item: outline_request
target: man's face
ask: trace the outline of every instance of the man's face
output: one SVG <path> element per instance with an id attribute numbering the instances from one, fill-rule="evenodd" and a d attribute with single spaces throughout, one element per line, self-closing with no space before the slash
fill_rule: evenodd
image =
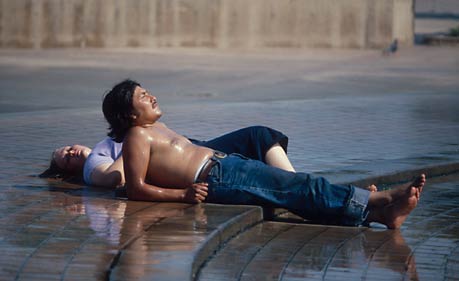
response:
<path id="1" fill-rule="evenodd" d="M 140 125 L 151 124 L 157 121 L 161 116 L 162 112 L 157 102 L 156 97 L 149 94 L 146 90 L 141 87 L 137 86 L 133 95 L 132 108 L 133 106 L 133 118 L 135 125 Z"/>
<path id="2" fill-rule="evenodd" d="M 91 149 L 85 146 L 75 144 L 71 146 L 66 146 L 56 149 L 53 154 L 53 158 L 59 168 L 69 173 L 77 173 L 82 171 L 84 164 L 90 153 Z"/>

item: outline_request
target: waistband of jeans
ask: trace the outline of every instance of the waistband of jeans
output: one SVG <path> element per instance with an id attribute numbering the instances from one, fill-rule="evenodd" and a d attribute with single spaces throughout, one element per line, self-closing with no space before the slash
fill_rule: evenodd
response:
<path id="1" fill-rule="evenodd" d="M 204 162 L 198 172 L 194 182 L 205 182 L 212 168 L 215 166 L 219 159 L 223 159 L 227 157 L 227 154 L 223 152 L 218 151 L 214 151 L 214 154 L 208 159 Z"/>

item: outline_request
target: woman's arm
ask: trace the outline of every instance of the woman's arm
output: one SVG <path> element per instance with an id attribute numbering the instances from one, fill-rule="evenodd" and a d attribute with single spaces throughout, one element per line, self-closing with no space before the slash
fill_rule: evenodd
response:
<path id="1" fill-rule="evenodd" d="M 114 162 L 110 163 L 105 163 L 101 164 L 95 168 L 93 170 L 91 174 L 91 180 L 92 184 L 96 186 L 109 187 L 116 187 L 123 186 L 125 182 L 123 164 L 123 159 L 121 154 Z"/>

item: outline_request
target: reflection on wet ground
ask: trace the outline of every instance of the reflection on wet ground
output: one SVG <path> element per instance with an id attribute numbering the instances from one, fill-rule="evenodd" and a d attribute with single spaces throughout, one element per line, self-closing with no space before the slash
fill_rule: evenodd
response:
<path id="1" fill-rule="evenodd" d="M 227 221 L 252 209 L 258 209 L 254 207 L 240 207 L 230 208 L 223 206 L 139 202 L 113 199 L 112 193 L 103 190 L 80 188 L 70 185 L 65 188 L 56 189 L 51 181 L 49 190 L 31 189 L 25 186 L 9 188 L 0 194 L 1 198 L 0 224 L 2 225 L 0 237 L 0 272 L 1 280 L 58 279 L 127 279 L 148 278 L 175 274 L 177 278 L 186 280 L 191 274 L 191 265 L 193 254 L 209 236 Z"/>
<path id="2" fill-rule="evenodd" d="M 223 241 L 233 236 L 237 229 L 225 236 L 225 231 L 229 232 L 228 222 L 237 220 L 240 229 L 245 229 L 261 218 L 260 211 L 255 207 L 210 205 L 192 205 L 173 203 L 150 203 L 113 199 L 110 191 L 80 188 L 61 189 L 52 191 L 22 187 L 12 187 L 1 193 L 0 229 L 0 267 L 2 280 L 55 279 L 121 279 L 125 280 L 157 278 L 176 279 L 189 279 L 199 268 L 193 263 L 197 257 L 202 263 L 208 255 L 212 257 L 199 272 L 198 280 L 232 279 L 260 279 L 305 280 L 315 279 L 424 280 L 428 279 L 447 280 L 458 276 L 459 250 L 459 175 L 432 179 L 425 189 L 419 206 L 408 219 L 401 230 L 396 231 L 377 228 L 353 228 L 278 222 L 264 222 L 247 229 L 232 239 L 217 254 L 212 254 Z M 249 220 L 238 220 L 249 215 L 252 209 L 257 214 Z M 206 252 L 202 250 L 206 244 L 215 245 Z"/>
<path id="3" fill-rule="evenodd" d="M 448 280 L 457 278 L 459 272 L 457 268 L 459 261 L 459 210 L 457 206 L 459 202 L 459 175 L 434 179 L 426 186 L 419 206 L 408 219 L 401 230 L 389 230 L 381 228 L 349 228 L 317 225 L 268 222 L 258 225 L 232 240 L 211 260 L 201 270 L 198 280 L 259 280 L 263 275 L 263 280 L 423 280 Z"/>
<path id="4" fill-rule="evenodd" d="M 210 261 L 201 273 L 200 280 L 214 280 L 220 277 L 229 277 L 234 280 L 257 279 L 261 276 L 266 280 L 289 280 L 344 279 L 356 280 L 365 279 L 374 279 L 382 274 L 389 280 L 398 280 L 403 279 L 405 275 L 410 280 L 417 279 L 417 275 L 414 260 L 410 258 L 411 251 L 405 242 L 400 231 L 385 231 L 362 228 L 347 228 L 304 225 L 293 225 L 274 223 L 265 223 L 257 228 L 254 232 L 248 233 L 245 238 L 239 237 L 230 242 L 223 251 Z M 250 251 L 244 250 L 244 255 L 239 251 L 250 247 Z M 235 263 L 227 263 L 231 260 L 239 261 Z"/>

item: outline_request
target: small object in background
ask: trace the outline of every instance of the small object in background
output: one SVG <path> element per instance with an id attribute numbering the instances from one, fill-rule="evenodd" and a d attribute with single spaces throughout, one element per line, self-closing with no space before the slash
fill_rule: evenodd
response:
<path id="1" fill-rule="evenodd" d="M 398 47 L 398 41 L 399 40 L 395 39 L 394 40 L 388 47 L 383 49 L 382 54 L 386 56 L 393 54 L 397 51 Z"/>

